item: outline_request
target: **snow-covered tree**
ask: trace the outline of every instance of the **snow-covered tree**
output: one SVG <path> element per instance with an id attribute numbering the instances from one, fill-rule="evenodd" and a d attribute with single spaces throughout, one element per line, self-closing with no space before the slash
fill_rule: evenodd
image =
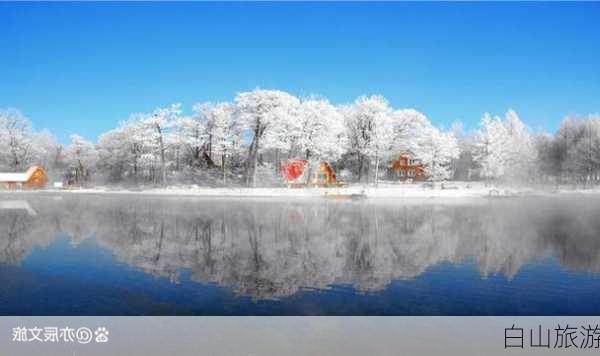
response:
<path id="1" fill-rule="evenodd" d="M 474 156 L 476 150 L 475 145 L 476 134 L 474 133 L 460 134 L 461 130 L 457 139 L 460 153 L 458 158 L 453 163 L 454 174 L 452 179 L 461 180 L 471 180 L 477 176 L 473 173 L 477 173 L 477 164 L 475 163 Z M 456 138 L 455 129 L 451 129 Z"/>
<path id="2" fill-rule="evenodd" d="M 251 138 L 251 142 L 246 163 L 246 183 L 249 184 L 251 180 L 254 186 L 256 183 L 256 173 L 258 161 L 258 156 L 261 150 L 280 147 L 280 142 L 277 142 L 277 138 L 283 137 L 285 133 L 281 131 L 286 127 L 283 123 L 288 122 L 294 118 L 300 102 L 297 98 L 285 92 L 276 90 L 271 90 L 255 89 L 255 90 L 238 94 L 235 99 L 237 114 L 241 125 Z"/>
<path id="3" fill-rule="evenodd" d="M 58 143 L 55 137 L 51 134 L 49 130 L 42 130 L 42 131 L 34 134 L 32 138 L 33 156 L 34 156 L 33 160 L 34 164 L 42 166 L 48 171 L 52 171 L 63 168 L 63 146 Z"/>
<path id="4" fill-rule="evenodd" d="M 510 177 L 523 180 L 532 176 L 532 171 L 536 154 L 533 138 L 529 130 L 526 126 L 520 119 L 517 113 L 510 109 L 505 116 L 504 125 L 506 129 L 507 140 L 505 168 L 504 171 Z"/>
<path id="5" fill-rule="evenodd" d="M 421 133 L 428 128 L 431 124 L 428 118 L 422 113 L 412 108 L 395 110 L 392 114 L 394 127 L 394 139 L 391 151 L 393 155 L 410 150 L 415 144 Z"/>
<path id="6" fill-rule="evenodd" d="M 391 150 L 394 138 L 394 133 L 393 112 L 387 101 L 384 97 L 378 95 L 369 96 L 361 96 L 350 106 L 343 108 L 348 139 L 348 144 L 350 153 L 356 156 L 358 163 L 358 179 L 361 181 L 363 170 L 368 163 L 375 162 L 376 176 L 378 175 L 379 161 Z"/>
<path id="7" fill-rule="evenodd" d="M 552 140 L 550 145 L 544 149 L 550 150 L 551 154 L 544 153 L 544 157 L 548 165 L 548 158 L 557 166 L 559 181 L 568 181 L 574 184 L 581 183 L 586 184 L 591 181 L 594 182 L 599 180 L 600 160 L 600 116 L 596 115 L 590 115 L 582 118 L 568 116 L 562 120 L 558 132 Z"/>
<path id="8" fill-rule="evenodd" d="M 100 135 L 96 146 L 100 157 L 99 168 L 104 171 L 112 181 L 118 181 L 127 177 L 133 179 L 134 183 L 138 182 L 141 155 L 144 154 L 144 133 L 140 124 L 136 119 L 136 115 L 124 122 L 123 122 L 116 128 Z"/>
<path id="9" fill-rule="evenodd" d="M 90 178 L 90 172 L 96 164 L 99 157 L 95 145 L 76 134 L 71 136 L 71 142 L 65 152 L 65 159 L 68 165 L 74 171 L 74 179 L 76 183 L 80 183 Z"/>
<path id="10" fill-rule="evenodd" d="M 481 121 L 480 128 L 477 133 L 474 144 L 474 160 L 480 166 L 481 172 L 481 177 L 488 179 L 500 178 L 505 172 L 506 163 L 508 158 L 508 148 L 507 146 L 509 142 L 506 128 L 499 117 L 492 117 L 486 112 Z"/>
<path id="11" fill-rule="evenodd" d="M 586 120 L 582 122 L 580 130 L 581 132 L 580 137 L 574 148 L 574 165 L 575 171 L 579 176 L 581 181 L 585 184 L 591 181 L 596 181 L 598 178 L 598 172 L 600 168 L 600 117 L 589 116 Z"/>
<path id="12" fill-rule="evenodd" d="M 108 174 L 109 178 L 114 181 L 122 180 L 128 159 L 124 141 L 126 138 L 123 131 L 120 126 L 119 128 L 113 129 L 100 135 L 96 146 L 99 158 L 98 169 L 103 172 Z"/>
<path id="13" fill-rule="evenodd" d="M 204 116 L 207 121 L 206 127 L 211 129 L 207 133 L 209 140 L 209 149 L 212 154 L 220 156 L 220 161 L 222 178 L 224 183 L 226 182 L 226 172 L 227 160 L 241 149 L 242 145 L 242 131 L 240 125 L 234 120 L 235 108 L 233 104 L 224 102 L 208 106 L 204 108 Z"/>
<path id="14" fill-rule="evenodd" d="M 141 157 L 145 151 L 143 132 L 141 123 L 131 119 L 121 124 L 121 131 L 123 138 L 124 149 L 129 154 L 125 155 L 129 158 L 129 165 L 133 170 L 132 174 L 136 184 L 138 180 L 139 164 Z"/>
<path id="15" fill-rule="evenodd" d="M 174 143 L 174 137 L 172 133 L 172 129 L 177 121 L 181 112 L 181 104 L 175 104 L 168 107 L 155 109 L 152 113 L 141 118 L 139 123 L 145 139 L 144 146 L 150 148 L 151 153 L 158 157 L 160 164 L 160 169 L 161 175 L 160 180 L 162 184 L 166 184 L 167 180 L 167 151 Z"/>
<path id="16" fill-rule="evenodd" d="M 375 117 L 371 148 L 370 148 L 369 153 L 375 164 L 375 176 L 374 178 L 376 186 L 378 184 L 380 164 L 382 160 L 388 161 L 393 156 L 393 146 L 397 139 L 392 112 L 390 111 L 384 111 L 380 113 Z"/>
<path id="17" fill-rule="evenodd" d="M 314 98 L 310 98 L 302 101 L 296 122 L 298 123 L 298 129 L 293 136 L 293 149 L 295 153 L 308 159 L 314 158 L 318 160 L 331 161 L 339 159 L 342 155 L 347 144 L 345 132 L 344 119 L 341 113 L 325 99 Z"/>
<path id="18" fill-rule="evenodd" d="M 206 131 L 206 121 L 202 114 L 202 108 L 197 105 L 193 107 L 195 114 L 190 117 L 182 117 L 176 122 L 177 132 L 177 140 L 181 147 L 185 150 L 186 154 L 189 158 L 189 162 L 191 166 L 196 166 L 200 164 L 202 153 L 204 152 L 208 139 Z"/>
<path id="19" fill-rule="evenodd" d="M 33 158 L 32 137 L 31 125 L 28 119 L 21 114 L 18 110 L 12 109 L 0 110 L 0 157 L 4 165 L 9 169 L 14 172 L 26 169 Z"/>
<path id="20" fill-rule="evenodd" d="M 422 128 L 422 129 L 412 145 L 411 151 L 421 162 L 425 168 L 427 174 L 432 180 L 437 181 L 448 179 L 451 177 L 451 161 L 458 158 L 459 152 L 457 141 L 452 132 L 443 132 L 434 126 L 430 125 Z"/>
<path id="21" fill-rule="evenodd" d="M 502 178 L 525 180 L 533 177 L 534 162 L 537 154 L 533 137 L 527 127 L 520 119 L 517 113 L 512 110 L 508 110 L 503 120 L 497 116 L 492 117 L 486 113 L 482 119 L 480 128 L 476 135 L 474 142 L 474 159 L 480 167 L 481 176 L 485 178 Z"/>

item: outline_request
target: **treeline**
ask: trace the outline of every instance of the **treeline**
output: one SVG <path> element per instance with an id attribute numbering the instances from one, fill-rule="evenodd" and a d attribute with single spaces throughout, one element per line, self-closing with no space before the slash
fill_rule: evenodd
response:
<path id="1" fill-rule="evenodd" d="M 375 183 L 382 179 L 393 178 L 389 162 L 405 151 L 420 160 L 431 180 L 457 179 L 464 180 L 510 181 L 524 183 L 596 183 L 600 177 L 600 119 L 597 115 L 579 119 L 565 117 L 556 135 L 534 135 L 511 109 L 503 117 L 484 115 L 478 130 L 465 134 L 458 123 L 446 130 L 435 127 L 425 115 L 413 109 L 395 109 L 381 96 L 360 96 L 352 104 L 336 106 L 319 97 L 298 98 L 284 91 L 256 89 L 238 94 L 232 102 L 196 104 L 191 115 L 184 115 L 179 104 L 159 109 L 149 113 L 133 114 L 116 128 L 104 133 L 94 143 L 74 134 L 69 145 L 60 145 L 48 131 L 35 132 L 27 118 L 15 109 L 0 110 L 0 166 L 3 171 L 23 171 L 33 164 L 42 165 L 55 180 L 66 180 L 79 185 L 98 183 L 142 185 L 154 184 L 159 185 L 190 183 L 206 185 L 235 185 L 264 186 L 282 184 L 278 172 L 281 161 L 293 158 L 326 161 L 332 165 L 342 180 L 350 182 Z"/>

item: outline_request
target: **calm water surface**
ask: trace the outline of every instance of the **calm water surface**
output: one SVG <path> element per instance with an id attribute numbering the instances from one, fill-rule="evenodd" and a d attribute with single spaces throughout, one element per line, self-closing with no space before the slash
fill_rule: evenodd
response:
<path id="1" fill-rule="evenodd" d="M 336 202 L 321 200 L 246 200 L 54 195 L 4 195 L 0 196 L 0 315 L 425 315 L 600 315 L 600 199 L 595 197 L 547 197 L 440 202 L 432 201 L 384 201 Z"/>

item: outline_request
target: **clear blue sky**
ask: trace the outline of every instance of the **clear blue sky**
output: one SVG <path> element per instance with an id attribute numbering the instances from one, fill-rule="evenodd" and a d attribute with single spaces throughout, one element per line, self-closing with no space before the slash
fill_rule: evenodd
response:
<path id="1" fill-rule="evenodd" d="M 162 3 L 0 3 L 0 107 L 17 107 L 39 128 L 50 128 L 64 143 L 73 132 L 94 140 L 98 134 L 113 127 L 131 113 L 149 111 L 156 107 L 181 102 L 188 111 L 194 102 L 230 100 L 239 92 L 257 87 L 282 89 L 297 95 L 320 94 L 337 103 L 347 103 L 362 94 L 383 94 L 396 107 L 413 107 L 425 113 L 434 123 L 447 127 L 455 120 L 462 120 L 468 129 L 476 126 L 483 112 L 502 113 L 509 107 L 518 111 L 524 121 L 536 130 L 554 131 L 563 115 L 600 112 L 600 3 Z"/>

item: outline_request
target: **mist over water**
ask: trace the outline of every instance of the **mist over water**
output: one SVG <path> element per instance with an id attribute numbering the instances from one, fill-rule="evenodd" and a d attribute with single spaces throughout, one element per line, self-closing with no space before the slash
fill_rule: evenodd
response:
<path id="1" fill-rule="evenodd" d="M 49 195 L 5 195 L 0 196 L 0 314 L 118 315 L 123 314 L 271 314 L 404 315 L 599 314 L 600 304 L 596 297 L 600 291 L 600 199 L 592 197 L 547 197 L 458 201 L 417 200 L 404 202 L 381 200 L 357 202 L 336 202 L 323 200 L 158 198 L 148 197 Z"/>

